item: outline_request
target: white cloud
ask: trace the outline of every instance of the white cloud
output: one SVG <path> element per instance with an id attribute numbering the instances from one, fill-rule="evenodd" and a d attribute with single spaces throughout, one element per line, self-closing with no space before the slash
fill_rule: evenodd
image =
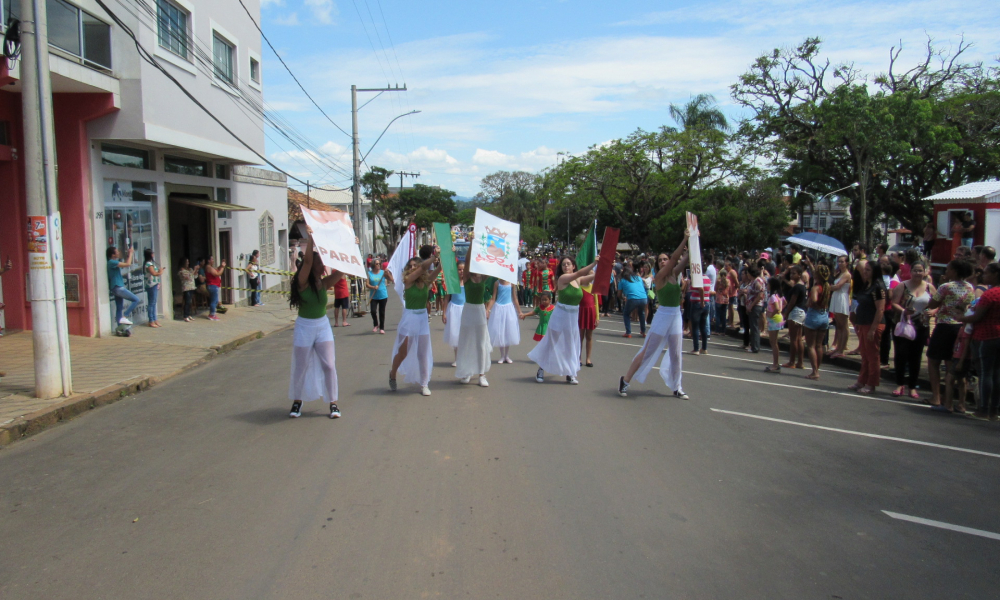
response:
<path id="1" fill-rule="evenodd" d="M 339 11 L 333 0 L 305 0 L 304 5 L 310 8 L 314 17 L 322 24 L 330 24 L 334 23 L 334 17 L 339 16 Z"/>
<path id="2" fill-rule="evenodd" d="M 275 22 L 279 25 L 292 26 L 297 26 L 301 24 L 299 20 L 296 11 L 289 14 L 275 18 Z"/>
<path id="3" fill-rule="evenodd" d="M 480 148 L 476 150 L 472 158 L 472 163 L 493 169 L 520 170 L 534 172 L 555 164 L 558 158 L 558 152 L 543 145 L 533 150 L 524 152 L 517 155 L 506 154 L 495 150 L 487 150 Z"/>

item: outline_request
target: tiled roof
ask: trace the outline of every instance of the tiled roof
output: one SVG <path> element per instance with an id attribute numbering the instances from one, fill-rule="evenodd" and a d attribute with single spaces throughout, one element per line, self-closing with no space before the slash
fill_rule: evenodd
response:
<path id="1" fill-rule="evenodd" d="M 334 211 L 343 212 L 339 209 L 309 197 L 305 194 L 294 189 L 288 188 L 287 192 L 288 206 L 288 222 L 292 223 L 303 220 L 301 208 L 303 205 L 310 209 L 326 211 Z"/>
<path id="2" fill-rule="evenodd" d="M 1000 201 L 1000 181 L 988 181 L 967 184 L 925 198 L 926 201 L 967 200 Z"/>

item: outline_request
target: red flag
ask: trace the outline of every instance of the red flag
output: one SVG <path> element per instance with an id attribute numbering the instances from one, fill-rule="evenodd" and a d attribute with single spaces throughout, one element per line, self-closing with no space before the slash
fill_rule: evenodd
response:
<path id="1" fill-rule="evenodd" d="M 606 227 L 599 256 L 592 292 L 596 295 L 602 296 L 608 293 L 619 237 L 619 229 L 616 228 Z"/>

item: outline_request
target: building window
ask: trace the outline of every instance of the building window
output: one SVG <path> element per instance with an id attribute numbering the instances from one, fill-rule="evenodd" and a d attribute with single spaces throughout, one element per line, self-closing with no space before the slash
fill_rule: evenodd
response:
<path id="1" fill-rule="evenodd" d="M 164 157 L 164 170 L 169 173 L 174 173 L 205 177 L 210 177 L 209 164 L 208 162 L 166 155 Z"/>
<path id="2" fill-rule="evenodd" d="M 101 151 L 102 163 L 106 165 L 144 169 L 150 169 L 150 156 L 148 151 L 109 144 L 101 144 Z"/>
<path id="3" fill-rule="evenodd" d="M 229 188 L 216 188 L 216 201 L 219 202 L 230 203 Z M 221 219 L 227 219 L 231 218 L 231 211 L 219 210 L 221 211 L 217 211 L 217 217 Z"/>
<path id="4" fill-rule="evenodd" d="M 83 64 L 107 69 L 111 69 L 111 32 L 108 24 L 62 0 L 46 0 L 46 11 L 48 22 L 49 44 L 83 60 Z"/>
<path id="5" fill-rule="evenodd" d="M 801 221 L 801 228 L 806 229 L 807 229 L 811 227 L 811 219 L 810 215 L 803 215 Z"/>
<path id="6" fill-rule="evenodd" d="M 260 73 L 260 62 L 251 56 L 250 61 L 250 75 L 251 81 L 255 83 L 260 84 L 261 80 Z"/>
<path id="7" fill-rule="evenodd" d="M 820 216 L 819 219 L 819 229 L 824 232 L 827 228 L 827 217 L 825 216 Z"/>
<path id="8" fill-rule="evenodd" d="M 234 72 L 234 62 L 233 57 L 235 48 L 217 33 L 213 34 L 213 54 L 214 72 L 216 77 L 234 86 L 235 79 Z"/>
<path id="9" fill-rule="evenodd" d="M 274 230 L 274 221 L 269 212 L 265 211 L 258 221 L 259 227 L 259 239 L 260 261 L 260 265 L 269 265 L 275 263 Z"/>
<path id="10" fill-rule="evenodd" d="M 189 58 L 188 49 L 189 45 L 188 34 L 189 13 L 168 0 L 156 0 L 157 8 L 158 34 L 159 45 L 164 48 L 185 59 Z"/>
<path id="11" fill-rule="evenodd" d="M 221 164 L 215 164 L 215 178 L 219 179 L 223 179 L 227 180 L 230 179 L 230 169 L 229 165 Z"/>

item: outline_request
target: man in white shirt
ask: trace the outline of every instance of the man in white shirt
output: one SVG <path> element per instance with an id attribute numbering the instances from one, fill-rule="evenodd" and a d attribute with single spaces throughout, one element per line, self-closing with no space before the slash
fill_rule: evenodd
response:
<path id="1" fill-rule="evenodd" d="M 520 252 L 520 257 L 517 263 L 517 279 L 518 283 L 517 288 L 518 300 L 521 306 L 525 306 L 526 302 L 523 284 L 524 280 L 523 276 L 529 261 L 526 256 L 526 252 Z"/>
<path id="2" fill-rule="evenodd" d="M 711 331 L 716 322 L 715 307 L 715 298 L 716 294 L 715 289 L 718 275 L 717 270 L 714 264 L 714 257 L 713 253 L 709 252 L 704 256 L 703 263 L 706 266 L 704 272 L 709 300 L 709 322 Z"/>

